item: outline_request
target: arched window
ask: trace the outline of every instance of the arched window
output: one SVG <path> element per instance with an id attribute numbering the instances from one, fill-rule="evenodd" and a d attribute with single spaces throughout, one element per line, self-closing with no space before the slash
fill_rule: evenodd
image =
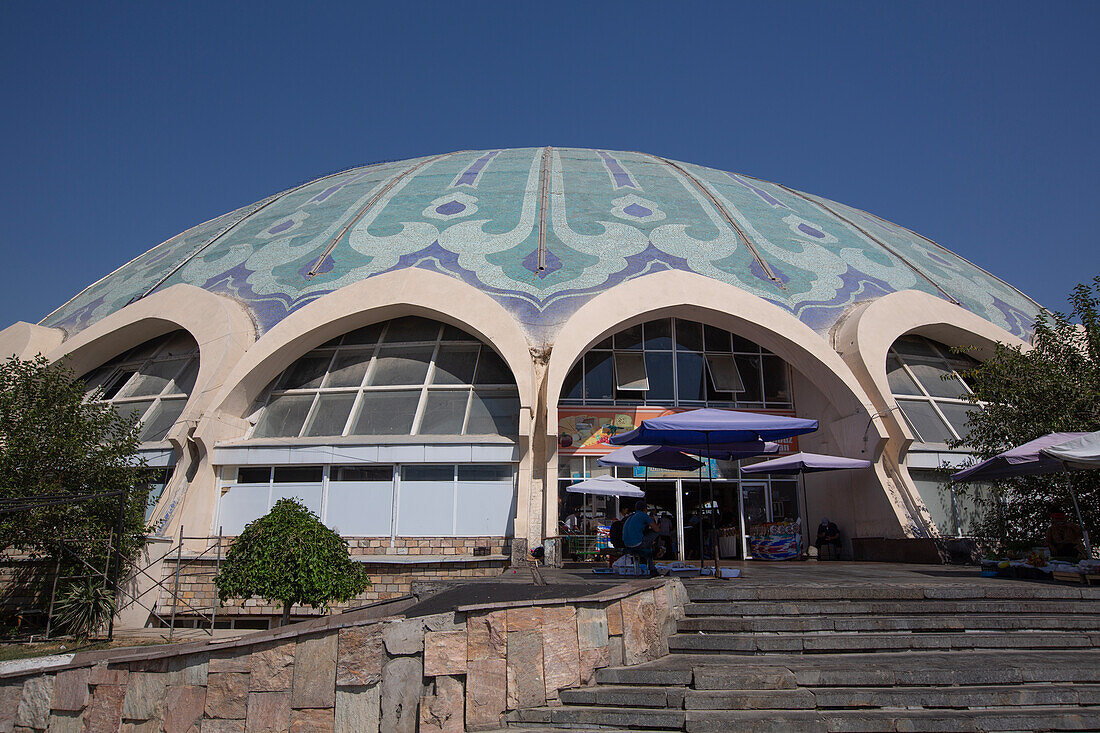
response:
<path id="1" fill-rule="evenodd" d="M 639 324 L 623 330 L 593 346 L 571 370 L 564 383 L 559 405 L 618 406 L 641 405 L 699 407 L 791 408 L 792 404 L 786 363 L 778 356 L 750 341 L 723 329 L 687 320 L 666 318 Z"/>
<path id="2" fill-rule="evenodd" d="M 84 376 L 83 380 L 87 386 L 89 398 L 110 404 L 118 413 L 141 423 L 140 439 L 144 442 L 161 442 L 178 419 L 194 386 L 199 367 L 198 345 L 190 335 L 180 330 L 147 342 L 116 358 Z"/>
<path id="3" fill-rule="evenodd" d="M 887 375 L 891 391 L 907 423 L 919 442 L 933 444 L 944 444 L 966 435 L 967 414 L 973 407 L 968 401 L 971 391 L 961 375 L 978 364 L 975 360 L 951 352 L 948 347 L 920 336 L 901 337 L 892 345 L 887 358 Z"/>
<path id="4" fill-rule="evenodd" d="M 499 435 L 513 437 L 518 435 L 519 391 L 508 367 L 493 349 L 460 329 L 420 317 L 405 317 L 367 326 L 334 339 L 298 359 L 270 384 L 267 401 L 252 433 L 253 438 L 394 435 Z"/>

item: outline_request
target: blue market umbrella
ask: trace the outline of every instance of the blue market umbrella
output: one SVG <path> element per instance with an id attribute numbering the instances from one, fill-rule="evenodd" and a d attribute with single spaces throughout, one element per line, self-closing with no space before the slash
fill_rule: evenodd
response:
<path id="1" fill-rule="evenodd" d="M 705 408 L 645 420 L 634 430 L 613 437 L 608 441 L 614 445 L 661 445 L 677 447 L 690 446 L 702 446 L 709 453 L 714 445 L 733 443 L 778 440 L 815 431 L 818 427 L 818 421 L 778 415 Z M 712 542 L 714 550 L 715 577 L 718 576 L 718 547 L 715 522 L 712 522 Z M 710 503 L 714 506 L 713 472 L 708 461 L 708 472 Z"/>

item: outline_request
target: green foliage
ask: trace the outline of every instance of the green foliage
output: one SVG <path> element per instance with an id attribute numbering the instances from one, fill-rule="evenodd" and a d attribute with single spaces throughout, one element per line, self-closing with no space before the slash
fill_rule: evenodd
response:
<path id="1" fill-rule="evenodd" d="M 229 549 L 220 571 L 214 580 L 221 602 L 231 598 L 249 599 L 254 596 L 282 602 L 284 606 L 283 621 L 288 620 L 291 605 L 307 604 L 315 608 L 325 608 L 329 602 L 345 602 L 370 586 L 364 567 L 350 559 L 346 540 L 320 522 L 318 517 L 295 499 L 281 499 L 268 514 L 248 524 Z"/>
<path id="2" fill-rule="evenodd" d="M 55 611 L 58 625 L 64 630 L 85 641 L 106 626 L 114 613 L 113 590 L 102 582 L 96 582 L 91 579 L 80 579 L 73 582 L 64 590 L 60 592 L 55 607 Z"/>
<path id="3" fill-rule="evenodd" d="M 1035 326 L 1034 347 L 1029 350 L 999 345 L 994 356 L 964 375 L 975 394 L 972 401 L 981 404 L 970 414 L 968 437 L 955 445 L 969 449 L 981 460 L 1051 432 L 1094 431 L 1100 428 L 1100 275 L 1089 284 L 1077 285 L 1069 299 L 1073 309 L 1069 315 L 1056 312 L 1041 314 Z M 956 485 L 956 491 L 966 492 L 981 505 L 983 534 L 1013 548 L 1042 545 L 1051 509 L 1059 508 L 1072 518 L 1076 515 L 1066 486 L 1069 481 L 1077 495 L 1085 526 L 1092 538 L 1100 538 L 1100 470 L 1002 480 L 993 485 L 993 491 L 979 493 L 976 488 Z"/>
<path id="4" fill-rule="evenodd" d="M 144 515 L 148 489 L 141 481 L 142 464 L 134 459 L 139 445 L 138 426 L 105 405 L 86 400 L 86 388 L 64 364 L 50 364 L 41 355 L 31 360 L 10 359 L 0 365 L 0 499 L 30 498 L 43 496 L 100 494 L 121 490 L 128 492 L 122 537 L 123 577 L 145 543 Z M 57 557 L 59 540 L 64 539 L 77 555 L 62 555 L 61 574 L 86 574 L 91 571 L 76 556 L 101 570 L 108 567 L 108 541 L 115 547 L 119 497 L 109 497 L 0 515 L 0 551 L 17 551 L 46 561 L 43 565 L 52 569 Z"/>

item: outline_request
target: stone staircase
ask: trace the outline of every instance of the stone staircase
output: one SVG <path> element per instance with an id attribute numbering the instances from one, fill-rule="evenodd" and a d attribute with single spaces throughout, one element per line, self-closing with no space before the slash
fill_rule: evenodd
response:
<path id="1" fill-rule="evenodd" d="M 695 731 L 960 731 L 1100 730 L 1100 589 L 976 579 L 972 582 L 916 584 L 740 585 L 736 582 L 689 581 L 686 613 L 669 642 L 670 655 L 642 666 L 598 670 L 596 686 L 560 691 L 561 706 L 518 710 L 510 716 L 511 727 L 606 728 Z"/>

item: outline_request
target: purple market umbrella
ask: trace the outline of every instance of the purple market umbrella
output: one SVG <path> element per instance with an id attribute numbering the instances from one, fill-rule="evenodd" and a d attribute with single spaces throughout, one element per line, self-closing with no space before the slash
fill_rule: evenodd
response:
<path id="1" fill-rule="evenodd" d="M 635 429 L 610 438 L 609 442 L 614 445 L 634 445 L 641 444 L 679 446 L 690 445 L 709 445 L 764 440 L 777 440 L 815 431 L 818 427 L 818 421 L 777 415 L 705 408 L 645 420 Z"/>
<path id="2" fill-rule="evenodd" d="M 1081 437 L 1088 434 L 1084 432 L 1064 432 L 1045 435 L 1006 451 L 966 469 L 957 472 L 951 475 L 952 481 L 982 481 L 1029 475 L 1037 475 L 1062 472 L 1066 470 L 1064 464 L 1057 459 L 1043 454 L 1042 449 L 1051 448 Z"/>
<path id="3" fill-rule="evenodd" d="M 714 445 L 732 443 L 777 440 L 815 431 L 818 427 L 818 421 L 770 414 L 704 408 L 645 420 L 634 430 L 612 437 L 608 442 L 617 445 L 653 444 L 675 446 L 705 446 L 708 455 Z M 719 559 L 716 522 L 711 522 L 712 542 L 714 557 L 715 577 L 719 577 L 718 570 Z M 713 484 L 713 472 L 708 460 L 708 478 L 711 504 L 715 506 Z"/>
<path id="4" fill-rule="evenodd" d="M 617 466 L 632 467 L 637 466 L 683 470 L 695 470 L 703 464 L 677 449 L 664 446 L 640 446 L 623 447 L 598 458 L 597 463 L 604 466 Z"/>
<path id="5" fill-rule="evenodd" d="M 773 459 L 741 468 L 742 473 L 753 474 L 759 473 L 791 475 L 833 470 L 856 469 L 871 468 L 871 461 L 811 453 L 801 452 Z"/>
<path id="6" fill-rule="evenodd" d="M 1086 432 L 1059 432 L 1045 435 L 994 456 L 971 467 L 950 475 L 951 480 L 976 482 L 1030 475 L 1040 475 L 1072 471 L 1072 466 L 1047 453 L 1044 449 L 1055 448 L 1078 440 L 1090 434 Z M 1067 476 L 1066 487 L 1074 505 L 1079 524 L 1085 529 L 1075 493 Z M 1089 556 L 1091 556 L 1091 544 L 1085 531 L 1084 540 Z"/>
<path id="7" fill-rule="evenodd" d="M 774 454 L 779 452 L 780 445 L 776 442 L 757 440 L 753 441 L 730 443 L 713 443 L 709 445 L 690 445 L 678 446 L 677 450 L 687 454 L 728 461 L 732 461 L 764 454 Z"/>

